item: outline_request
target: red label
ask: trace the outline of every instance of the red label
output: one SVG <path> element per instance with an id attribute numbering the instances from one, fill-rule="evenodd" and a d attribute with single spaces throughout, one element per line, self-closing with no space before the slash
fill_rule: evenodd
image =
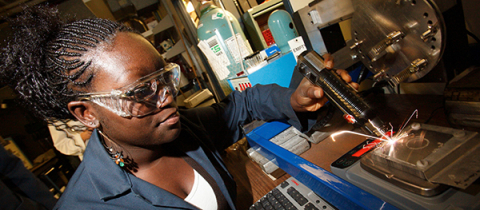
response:
<path id="1" fill-rule="evenodd" d="M 384 134 L 387 136 L 392 137 L 395 132 L 391 131 L 389 131 Z M 383 138 L 383 137 L 382 136 L 382 138 Z"/>
<path id="2" fill-rule="evenodd" d="M 375 148 L 376 145 L 382 141 L 378 139 L 375 140 L 366 145 L 361 149 L 357 151 L 357 152 L 352 155 L 354 157 L 359 157 L 363 155 L 365 153 L 369 151 L 374 148 Z"/>
<path id="3" fill-rule="evenodd" d="M 356 122 L 355 118 L 351 115 L 344 114 L 343 116 L 346 121 L 351 124 L 354 124 Z"/>

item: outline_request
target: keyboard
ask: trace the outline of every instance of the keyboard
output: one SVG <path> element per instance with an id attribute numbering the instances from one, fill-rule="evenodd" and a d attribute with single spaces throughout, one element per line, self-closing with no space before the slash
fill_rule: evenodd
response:
<path id="1" fill-rule="evenodd" d="M 316 194 L 310 189 L 292 177 L 290 177 L 268 193 L 260 199 L 249 208 L 251 210 L 294 210 L 298 209 L 307 210 L 332 210 L 337 209 Z"/>

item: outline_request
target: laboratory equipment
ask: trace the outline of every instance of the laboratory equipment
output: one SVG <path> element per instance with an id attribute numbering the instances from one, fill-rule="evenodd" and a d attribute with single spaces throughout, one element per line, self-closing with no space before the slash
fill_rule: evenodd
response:
<path id="1" fill-rule="evenodd" d="M 299 56 L 297 68 L 304 76 L 323 88 L 330 101 L 343 111 L 347 120 L 358 125 L 379 138 L 368 139 L 359 146 L 354 148 L 331 165 L 332 174 L 268 141 L 283 129 L 279 122 L 270 122 L 247 134 L 249 142 L 256 151 L 263 155 L 339 209 L 350 209 L 357 205 L 365 209 L 382 209 L 389 208 L 412 209 L 480 209 L 480 194 L 478 186 L 480 150 L 478 133 L 444 127 L 422 124 L 410 124 L 393 135 L 385 136 L 384 122 L 379 119 L 374 110 L 332 71 L 325 69 L 322 58 L 316 52 L 310 51 Z M 341 1 L 335 8 L 335 1 L 323 0 L 304 11 L 317 26 L 313 29 L 318 32 L 322 24 L 326 25 L 344 18 L 352 18 L 351 32 L 352 41 L 344 48 L 334 53 L 336 66 L 348 67 L 359 61 L 374 74 L 374 82 L 385 82 L 392 87 L 396 87 L 403 82 L 413 82 L 425 76 L 440 62 L 445 46 L 445 25 L 441 12 L 433 0 L 367 0 Z M 332 11 L 330 18 L 319 18 L 326 7 Z M 373 201 L 366 202 L 356 191 L 372 196 Z M 338 8 L 342 9 L 337 18 L 332 15 Z"/>
<path id="2" fill-rule="evenodd" d="M 276 121 L 264 123 L 248 132 L 246 136 L 253 149 L 273 162 L 286 172 L 302 183 L 317 195 L 337 209 L 454 209 L 480 209 L 480 192 L 478 191 L 479 183 L 475 181 L 479 171 L 480 137 L 477 132 L 467 132 L 462 130 L 422 124 L 413 124 L 406 127 L 403 133 L 409 135 L 398 135 L 406 140 L 399 140 L 394 147 L 398 147 L 386 157 L 381 157 L 390 152 L 390 142 L 373 139 L 368 139 L 360 145 L 356 147 L 334 162 L 331 167 L 332 173 L 273 143 L 270 139 L 274 138 L 290 127 L 290 125 Z M 416 182 L 422 174 L 428 177 L 432 175 L 436 179 L 441 180 L 442 184 L 431 183 L 423 189 L 415 187 Z M 407 180 L 402 180 L 402 175 L 396 171 L 403 170 L 403 178 L 406 174 L 414 178 Z M 412 191 L 404 187 L 417 188 Z M 387 144 L 385 148 L 379 142 Z M 370 154 L 377 157 L 368 157 Z M 416 164 L 408 164 L 409 161 Z"/>
<path id="3" fill-rule="evenodd" d="M 276 10 L 271 13 L 268 19 L 268 26 L 275 41 L 275 42 L 280 49 L 283 54 L 285 54 L 291 51 L 290 47 L 288 43 L 291 40 L 298 37 L 298 33 L 296 29 L 292 19 L 290 15 L 287 11 L 283 10 Z"/>
<path id="4" fill-rule="evenodd" d="M 242 18 L 250 38 L 252 42 L 253 47 L 255 51 L 259 51 L 267 48 L 268 46 L 265 37 L 270 38 L 271 33 L 268 32 L 268 18 L 270 14 L 274 11 L 278 9 L 285 9 L 284 5 L 282 0 L 270 0 L 251 8 L 243 14 Z"/>
<path id="5" fill-rule="evenodd" d="M 394 142 L 385 142 L 372 147 L 361 155 L 360 161 L 348 161 L 356 151 L 350 151 L 333 163 L 331 169 L 334 174 L 351 183 L 402 209 L 446 209 L 450 208 L 471 209 L 480 209 L 480 194 L 477 189 L 479 185 L 478 180 L 480 148 L 479 142 L 480 138 L 477 132 L 472 132 L 450 128 L 425 124 L 413 123 L 405 128 L 403 132 L 398 134 Z M 370 139 L 370 143 L 374 140 Z"/>
<path id="6" fill-rule="evenodd" d="M 243 59 L 247 56 L 253 53 L 253 52 L 249 43 L 245 36 L 237 19 L 229 12 L 217 7 L 209 2 L 201 6 L 201 15 L 197 30 L 198 37 L 200 41 L 199 46 L 206 56 L 210 63 L 221 85 L 224 95 L 228 95 L 232 90 L 229 85 L 227 79 L 238 76 L 237 74 L 241 73 L 245 70 L 243 66 Z"/>
<path id="7" fill-rule="evenodd" d="M 336 67 L 345 69 L 360 61 L 369 70 L 373 73 L 375 82 L 387 82 L 394 87 L 403 82 L 413 82 L 425 76 L 439 63 L 445 48 L 446 28 L 441 11 L 434 0 L 377 0 L 341 1 L 325 0 L 299 10 L 299 15 L 312 46 L 313 50 L 321 54 L 331 52 L 326 47 L 325 41 L 321 34 L 322 29 L 336 23 L 343 23 L 347 20 L 351 22 L 347 35 L 352 38 L 346 41 L 347 46 L 333 53 Z M 442 0 L 438 0 L 445 7 L 450 4 Z"/>

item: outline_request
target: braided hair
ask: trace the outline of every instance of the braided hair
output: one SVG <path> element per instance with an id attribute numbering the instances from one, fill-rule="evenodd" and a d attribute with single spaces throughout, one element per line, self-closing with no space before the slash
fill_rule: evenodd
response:
<path id="1" fill-rule="evenodd" d="M 15 89 L 18 94 L 20 103 L 39 117 L 49 122 L 58 119 L 75 119 L 68 109 L 67 104 L 74 99 L 77 94 L 89 90 L 94 73 L 90 67 L 92 61 L 82 56 L 102 43 L 112 41 L 118 32 L 133 32 L 132 29 L 113 21 L 102 19 L 88 19 L 73 21 L 65 21 L 60 18 L 57 9 L 48 6 L 24 7 L 24 13 L 16 18 L 8 20 L 14 32 L 6 47 L 1 50 L 0 77 L 3 84 L 8 85 Z"/>

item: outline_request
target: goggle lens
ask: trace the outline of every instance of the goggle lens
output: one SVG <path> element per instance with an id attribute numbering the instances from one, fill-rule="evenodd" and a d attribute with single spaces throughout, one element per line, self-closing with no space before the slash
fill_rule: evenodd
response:
<path id="1" fill-rule="evenodd" d="M 169 96 L 175 97 L 177 93 L 180 79 L 180 69 L 178 65 L 174 64 L 168 64 L 162 69 L 144 77 L 129 85 L 123 88 L 114 90 L 110 93 L 92 93 L 79 95 L 78 100 L 89 100 L 108 109 L 117 114 L 123 117 L 141 117 L 152 113 L 161 108 Z"/>
<path id="2" fill-rule="evenodd" d="M 156 94 L 152 94 L 142 98 L 141 100 L 135 101 L 129 101 L 128 105 L 125 110 L 132 116 L 139 117 L 147 115 L 159 109 L 171 94 L 172 97 L 175 97 L 175 95 L 171 93 L 176 91 L 170 91 L 170 87 L 168 86 L 164 86 L 158 90 Z"/>

